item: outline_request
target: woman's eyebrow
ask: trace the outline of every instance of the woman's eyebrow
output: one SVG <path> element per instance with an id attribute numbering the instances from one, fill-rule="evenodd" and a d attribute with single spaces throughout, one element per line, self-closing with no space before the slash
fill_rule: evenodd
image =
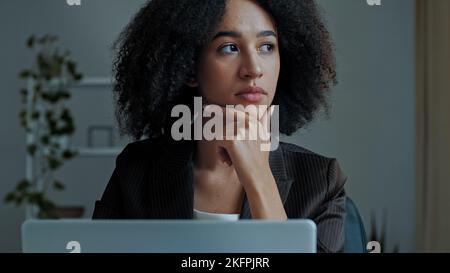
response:
<path id="1" fill-rule="evenodd" d="M 214 40 L 220 37 L 229 37 L 240 38 L 242 37 L 242 33 L 234 31 L 219 31 L 213 38 L 212 40 Z M 277 34 L 273 31 L 269 30 L 265 30 L 258 33 L 257 35 L 258 39 L 260 37 L 264 37 L 273 36 L 276 38 L 277 38 Z"/>
<path id="2" fill-rule="evenodd" d="M 258 37 L 262 37 L 275 36 L 273 37 L 277 38 L 277 34 L 273 31 L 269 30 L 266 30 L 261 32 L 256 36 Z"/>

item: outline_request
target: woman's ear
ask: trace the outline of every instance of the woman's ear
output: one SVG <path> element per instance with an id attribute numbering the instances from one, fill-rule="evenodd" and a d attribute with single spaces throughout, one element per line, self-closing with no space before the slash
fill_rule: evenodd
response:
<path id="1" fill-rule="evenodd" d="M 193 88 L 200 86 L 199 85 L 196 79 L 196 73 L 192 70 L 191 70 L 188 75 L 188 80 L 184 83 L 190 87 L 194 87 Z"/>
<path id="2" fill-rule="evenodd" d="M 198 83 L 194 77 L 191 77 L 184 83 L 190 87 L 198 87 Z"/>

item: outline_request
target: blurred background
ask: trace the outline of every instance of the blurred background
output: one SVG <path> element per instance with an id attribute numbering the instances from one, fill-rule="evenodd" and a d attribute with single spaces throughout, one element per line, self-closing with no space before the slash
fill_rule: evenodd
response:
<path id="1" fill-rule="evenodd" d="M 448 105 L 449 99 L 449 3 L 445 0 L 381 0 L 381 6 L 369 6 L 365 0 L 318 0 L 335 43 L 338 72 L 338 83 L 331 95 L 332 108 L 330 118 L 320 117 L 316 122 L 283 140 L 301 145 L 320 154 L 337 158 L 348 179 L 346 186 L 347 194 L 354 200 L 360 211 L 368 236 L 375 234 L 379 238 L 384 236 L 384 252 L 450 251 L 450 237 L 446 232 L 450 227 L 450 220 L 448 216 L 450 189 L 448 182 L 450 151 L 450 130 Z M 37 55 L 25 46 L 30 35 L 41 37 L 48 34 L 59 36 L 58 46 L 70 51 L 72 59 L 83 77 L 79 83 L 70 87 L 71 98 L 65 104 L 73 116 L 75 127 L 71 143 L 80 153 L 66 162 L 53 174 L 66 188 L 60 191 L 49 190 L 48 198 L 60 206 L 76 206 L 84 208 L 81 217 L 91 218 L 95 200 L 100 197 L 115 165 L 115 157 L 129 140 L 119 136 L 114 117 L 111 83 L 113 54 L 111 47 L 121 30 L 146 0 L 81 0 L 81 5 L 69 6 L 65 0 L 9 0 L 0 2 L 1 57 L 0 70 L 0 136 L 0 198 L 0 252 L 21 252 L 20 227 L 27 214 L 25 207 L 4 203 L 4 197 L 16 188 L 19 182 L 27 176 L 27 136 L 20 124 L 19 113 L 23 108 L 20 89 L 29 87 L 29 81 L 19 78 L 19 73 L 33 64 Z"/>

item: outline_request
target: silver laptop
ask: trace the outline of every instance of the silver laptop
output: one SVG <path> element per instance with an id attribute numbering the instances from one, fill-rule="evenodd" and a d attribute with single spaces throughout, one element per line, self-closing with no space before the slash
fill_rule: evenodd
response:
<path id="1" fill-rule="evenodd" d="M 248 219 L 236 221 L 194 220 L 90 220 L 27 220 L 22 225 L 22 249 L 24 253 L 35 252 L 70 253 L 112 252 L 153 253 L 316 253 L 316 226 L 313 221 L 305 219 L 299 219 L 284 221 L 258 220 Z"/>

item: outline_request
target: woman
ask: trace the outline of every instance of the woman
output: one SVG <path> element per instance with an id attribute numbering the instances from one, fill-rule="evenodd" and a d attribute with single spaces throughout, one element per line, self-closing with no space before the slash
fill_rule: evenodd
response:
<path id="1" fill-rule="evenodd" d="M 266 122 L 272 113 L 273 105 L 279 105 L 280 132 L 289 135 L 312 120 L 321 107 L 327 108 L 327 91 L 336 81 L 335 67 L 331 40 L 313 0 L 258 1 L 248 0 L 153 0 L 143 7 L 124 31 L 118 41 L 119 52 L 115 65 L 116 78 L 115 91 L 119 123 L 122 129 L 136 140 L 145 139 L 129 144 L 117 158 L 114 172 L 100 201 L 96 202 L 93 218 L 159 219 L 178 218 L 190 219 L 210 215 L 241 218 L 285 220 L 289 218 L 309 218 L 316 222 L 318 233 L 318 252 L 338 252 L 343 250 L 344 240 L 345 194 L 344 187 L 345 179 L 336 160 L 324 157 L 292 144 L 281 143 L 277 149 L 269 152 L 261 149 L 262 139 L 252 140 L 174 140 L 172 128 L 174 121 L 171 114 L 174 105 L 186 105 L 192 110 L 194 97 L 201 97 L 203 104 L 208 106 L 243 105 L 266 106 L 263 118 L 244 111 L 244 116 L 233 129 L 234 135 L 240 129 L 246 131 L 252 123 L 269 129 Z M 234 115 L 240 110 L 230 110 Z"/>

